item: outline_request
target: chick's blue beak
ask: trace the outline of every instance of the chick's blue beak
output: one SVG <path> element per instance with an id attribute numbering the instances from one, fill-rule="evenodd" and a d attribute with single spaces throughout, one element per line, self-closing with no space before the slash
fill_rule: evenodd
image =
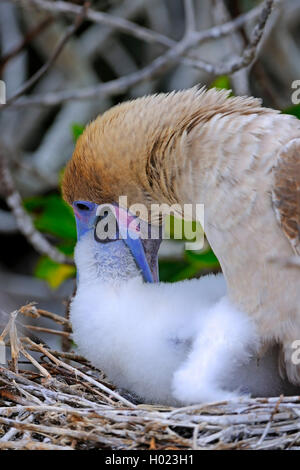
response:
<path id="1" fill-rule="evenodd" d="M 155 280 L 155 273 L 152 273 L 149 265 L 146 256 L 142 241 L 140 238 L 134 239 L 129 236 L 123 240 L 128 247 L 131 253 L 134 258 L 137 265 L 141 271 L 144 279 L 147 282 L 153 283 L 158 281 L 158 274 Z"/>
<path id="2" fill-rule="evenodd" d="M 113 209 L 113 214 L 116 224 L 116 229 L 115 233 L 109 236 L 105 233 L 99 234 L 97 227 L 100 221 L 104 218 L 100 210 L 109 206 L 99 205 L 86 201 L 74 201 L 73 206 L 77 228 L 77 235 L 78 241 L 88 230 L 94 230 L 95 239 L 104 247 L 107 243 L 113 243 L 118 240 L 122 240 L 129 249 L 136 263 L 142 274 L 145 281 L 151 283 L 158 282 L 159 278 L 158 269 L 158 251 L 161 241 L 160 239 L 142 239 L 140 230 L 139 219 L 117 205 L 111 206 Z M 107 218 L 105 220 L 103 226 L 105 226 Z"/>

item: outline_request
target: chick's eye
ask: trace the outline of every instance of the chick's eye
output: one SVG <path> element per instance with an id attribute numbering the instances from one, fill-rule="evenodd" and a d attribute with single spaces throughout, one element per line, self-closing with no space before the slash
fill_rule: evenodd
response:
<path id="1" fill-rule="evenodd" d="M 111 210 L 104 210 L 98 216 L 96 220 L 94 233 L 94 237 L 97 242 L 106 243 L 118 240 L 119 238 L 119 231 L 117 222 L 115 216 Z"/>

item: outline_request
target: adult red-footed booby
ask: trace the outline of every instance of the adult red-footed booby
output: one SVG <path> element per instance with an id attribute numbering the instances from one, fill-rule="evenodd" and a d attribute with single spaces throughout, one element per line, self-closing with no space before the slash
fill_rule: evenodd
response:
<path id="1" fill-rule="evenodd" d="M 108 203 L 117 204 L 120 196 L 128 196 L 128 206 L 141 202 L 150 210 L 152 203 L 205 204 L 205 229 L 208 240 L 220 262 L 226 281 L 230 302 L 238 310 L 246 313 L 254 320 L 262 341 L 270 344 L 278 342 L 282 345 L 284 361 L 289 378 L 295 383 L 300 384 L 300 366 L 292 361 L 294 341 L 300 339 L 300 270 L 280 267 L 268 261 L 271 256 L 290 256 L 293 252 L 300 253 L 299 227 L 300 223 L 299 193 L 300 181 L 300 123 L 296 118 L 262 107 L 259 99 L 229 96 L 229 91 L 194 89 L 145 97 L 115 106 L 90 124 L 78 141 L 72 158 L 66 168 L 63 185 L 64 198 L 74 206 L 78 200 L 84 205 Z M 146 254 L 141 243 L 135 242 L 135 246 L 128 247 L 142 269 Z"/>

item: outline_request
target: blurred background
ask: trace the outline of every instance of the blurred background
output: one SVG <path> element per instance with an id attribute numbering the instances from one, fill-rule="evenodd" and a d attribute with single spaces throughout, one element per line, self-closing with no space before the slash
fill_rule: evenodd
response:
<path id="1" fill-rule="evenodd" d="M 113 105 L 125 100 L 151 93 L 187 88 L 197 84 L 232 89 L 232 94 L 261 96 L 264 105 L 300 116 L 300 106 L 292 103 L 293 82 L 300 79 L 300 0 L 265 2 L 249 0 L 97 0 L 86 2 L 79 0 L 68 1 L 36 0 L 0 0 L 0 78 L 6 85 L 6 105 L 0 108 L 0 311 L 0 323 L 5 325 L 8 312 L 34 300 L 42 308 L 64 315 L 67 300 L 74 288 L 75 267 L 63 258 L 71 257 L 76 239 L 76 231 L 72 211 L 61 199 L 60 182 L 64 167 L 71 155 L 76 140 L 88 122 Z M 160 280 L 171 282 L 219 271 L 219 263 L 207 243 L 200 252 L 184 251 L 184 241 L 170 240 L 163 243 L 160 253 Z M 255 43 L 255 26 L 260 22 L 262 8 L 274 3 L 259 44 Z M 193 44 L 177 55 L 169 53 L 188 36 Z M 237 27 L 222 28 L 223 24 Z"/>

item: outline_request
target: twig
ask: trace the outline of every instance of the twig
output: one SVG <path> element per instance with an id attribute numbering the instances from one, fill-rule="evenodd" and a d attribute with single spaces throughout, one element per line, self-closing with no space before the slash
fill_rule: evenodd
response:
<path id="1" fill-rule="evenodd" d="M 18 229 L 14 215 L 10 212 L 0 209 L 0 233 L 4 233 L 6 234 L 10 233 L 14 233 L 18 231 Z"/>
<path id="2" fill-rule="evenodd" d="M 86 19 L 93 22 L 110 27 L 114 29 L 150 43 L 158 43 L 167 47 L 171 46 L 171 40 L 163 35 L 146 28 L 138 25 L 130 21 L 120 17 L 114 16 L 104 12 L 100 12 L 89 8 L 86 12 Z M 72 16 L 80 14 L 81 10 L 81 7 L 64 1 L 58 1 L 54 2 L 46 0 L 26 0 L 25 2 L 22 0 L 13 0 L 24 5 L 25 6 L 32 5 L 37 7 L 52 14 L 59 14 L 63 13 L 72 15 Z"/>
<path id="3" fill-rule="evenodd" d="M 40 364 L 27 352 L 23 346 L 22 346 L 20 350 L 23 355 L 31 362 L 33 366 L 35 366 L 46 379 L 50 379 L 51 377 L 51 376 L 45 368 Z"/>
<path id="4" fill-rule="evenodd" d="M 93 385 L 105 392 L 110 394 L 116 398 L 117 400 L 130 407 L 136 407 L 130 402 L 122 397 L 117 393 L 100 383 L 84 373 L 76 369 L 70 365 L 65 363 L 58 359 L 45 348 L 41 345 L 36 344 L 28 338 L 26 338 L 27 342 L 31 345 L 35 347 L 57 365 L 73 373 L 77 376 L 82 378 Z"/>
<path id="5" fill-rule="evenodd" d="M 82 356 L 78 355 L 73 352 L 64 352 L 53 350 L 51 350 L 51 353 L 55 356 L 65 359 L 80 363 L 81 364 L 89 365 L 89 361 Z M 31 349 L 31 346 L 29 346 L 29 349 Z M 36 350 L 35 351 L 37 350 L 33 348 L 32 350 Z"/>
<path id="6" fill-rule="evenodd" d="M 33 424 L 24 422 L 20 422 L 6 418 L 0 417 L 0 423 L 7 425 L 13 425 L 13 427 L 22 431 L 27 430 L 37 433 L 46 435 L 51 434 L 62 436 L 66 436 L 75 438 L 82 439 L 94 442 L 101 442 L 101 438 L 99 441 L 99 437 L 93 433 L 84 431 L 78 431 L 70 429 L 65 429 L 61 427 L 55 426 L 49 426 Z"/>
<path id="7" fill-rule="evenodd" d="M 69 320 L 62 316 L 57 314 L 55 314 L 46 310 L 35 307 L 32 303 L 27 305 L 23 306 L 19 309 L 20 313 L 25 315 L 25 316 L 29 315 L 35 318 L 39 318 L 39 316 L 44 316 L 42 317 L 48 318 L 61 325 L 64 325 L 71 329 L 71 324 Z"/>
<path id="8" fill-rule="evenodd" d="M 18 98 L 27 92 L 40 78 L 46 74 L 46 73 L 54 63 L 62 51 L 64 47 L 67 42 L 79 28 L 85 18 L 86 12 L 90 4 L 89 2 L 85 2 L 74 22 L 70 27 L 68 27 L 65 33 L 58 43 L 53 52 L 53 53 L 46 63 L 31 77 L 29 78 L 13 96 L 8 99 L 6 104 L 8 105 L 14 102 Z"/>
<path id="9" fill-rule="evenodd" d="M 195 67 L 206 71 L 215 75 L 220 75 L 231 74 L 240 70 L 248 66 L 255 60 L 257 49 L 263 34 L 268 17 L 270 16 L 274 0 L 266 0 L 264 6 L 257 24 L 254 29 L 249 43 L 241 55 L 241 56 L 231 62 L 223 64 L 212 64 L 202 60 L 196 60 L 186 59 L 187 63 Z"/>
<path id="10" fill-rule="evenodd" d="M 53 444 L 49 444 L 40 442 L 34 442 L 33 440 L 27 439 L 23 439 L 21 440 L 0 442 L 0 449 L 3 450 L 8 450 L 10 449 L 15 450 L 19 449 L 24 450 L 74 450 L 72 447 L 68 446 L 63 446 Z"/>
<path id="11" fill-rule="evenodd" d="M 12 104 L 13 107 L 34 106 L 53 106 L 69 100 L 78 100 L 89 99 L 95 97 L 111 96 L 124 93 L 131 87 L 136 85 L 146 80 L 149 80 L 165 72 L 176 63 L 192 48 L 209 39 L 216 39 L 233 32 L 251 18 L 261 12 L 261 8 L 252 10 L 247 14 L 241 15 L 233 20 L 222 25 L 213 27 L 206 31 L 191 34 L 187 37 L 183 37 L 181 41 L 177 42 L 171 40 L 172 47 L 164 54 L 155 59 L 152 63 L 146 66 L 138 71 L 123 77 L 99 85 L 68 91 L 52 92 L 42 95 L 37 95 L 30 97 L 24 97 Z M 225 64 L 218 67 L 207 62 L 196 59 L 185 58 L 185 63 L 189 65 L 203 69 L 210 73 L 221 74 L 235 71 L 242 67 L 251 60 L 252 55 L 247 48 L 244 54 L 238 63 Z M 265 24 L 266 19 L 265 8 L 261 14 Z M 257 42 L 257 35 L 255 34 L 253 45 Z M 272 3 L 272 0 L 267 0 L 267 3 Z M 43 2 L 46 0 L 37 0 Z M 260 19 L 259 24 L 262 24 Z"/>
<path id="12" fill-rule="evenodd" d="M 29 31 L 20 43 L 11 50 L 1 57 L 0 58 L 0 76 L 2 73 L 4 68 L 8 62 L 19 54 L 29 43 L 47 27 L 53 22 L 53 17 L 50 16 L 44 19 L 43 21 L 30 31 Z"/>
<path id="13" fill-rule="evenodd" d="M 245 47 L 245 44 L 248 43 L 248 39 L 243 27 L 242 31 L 237 31 L 224 40 L 223 44 L 224 46 L 224 55 L 228 53 L 235 53 L 236 55 L 240 55 Z M 248 95 L 247 96 L 251 95 L 249 84 L 249 73 L 250 67 L 245 67 L 236 73 L 232 74 L 231 78 L 231 82 L 234 94 L 241 95 Z M 230 12 L 225 3 L 225 0 L 214 0 L 212 3 L 212 16 L 214 17 L 216 24 L 221 24 L 228 21 L 232 18 Z"/>
<path id="14" fill-rule="evenodd" d="M 27 324 L 23 326 L 29 330 L 40 332 L 43 332 L 60 336 L 67 338 L 70 338 L 70 334 L 69 332 L 56 330 L 44 327 L 35 326 L 33 325 Z"/>
<path id="15" fill-rule="evenodd" d="M 7 203 L 15 216 L 18 227 L 20 231 L 27 239 L 32 246 L 41 254 L 49 256 L 53 260 L 59 263 L 69 264 L 74 265 L 73 260 L 67 257 L 48 242 L 44 236 L 35 229 L 31 217 L 27 214 L 22 205 L 22 200 L 20 195 L 15 186 L 9 169 L 7 160 L 2 150 L 0 153 L 0 170 L 1 192 L 5 197 Z"/>
<path id="16" fill-rule="evenodd" d="M 162 35 L 144 27 L 142 27 L 128 20 L 111 15 L 107 13 L 95 11 L 89 8 L 86 13 L 86 19 L 95 23 L 106 25 L 114 29 L 150 43 L 156 43 L 168 47 L 174 46 L 176 42 L 166 36 Z M 214 27 L 207 30 L 196 33 L 197 37 L 197 44 L 201 43 L 210 39 L 217 39 L 232 32 L 232 26 L 234 30 L 239 28 L 246 22 L 255 18 L 260 14 L 262 7 L 258 6 L 247 13 L 241 15 L 234 20 L 218 27 Z M 73 4 L 62 1 L 51 2 L 47 0 L 26 0 L 26 5 L 31 4 L 37 6 L 43 10 L 53 14 L 63 13 L 75 15 L 79 15 L 81 7 Z M 13 0 L 19 3 L 25 3 L 24 0 Z M 191 12 L 191 5 L 187 7 L 189 11 L 188 16 Z M 192 0 L 187 0 L 188 4 Z"/>
<path id="17" fill-rule="evenodd" d="M 184 0 L 185 20 L 185 34 L 188 35 L 192 33 L 196 30 L 195 17 L 195 12 L 194 7 L 193 0 Z"/>
<path id="18" fill-rule="evenodd" d="M 253 62 L 256 56 L 258 46 L 261 39 L 263 35 L 266 23 L 271 13 L 274 2 L 274 0 L 266 0 L 264 8 L 261 14 L 258 22 L 254 29 L 251 40 L 245 50 L 240 59 L 239 59 L 231 66 L 230 73 L 237 71 Z"/>

